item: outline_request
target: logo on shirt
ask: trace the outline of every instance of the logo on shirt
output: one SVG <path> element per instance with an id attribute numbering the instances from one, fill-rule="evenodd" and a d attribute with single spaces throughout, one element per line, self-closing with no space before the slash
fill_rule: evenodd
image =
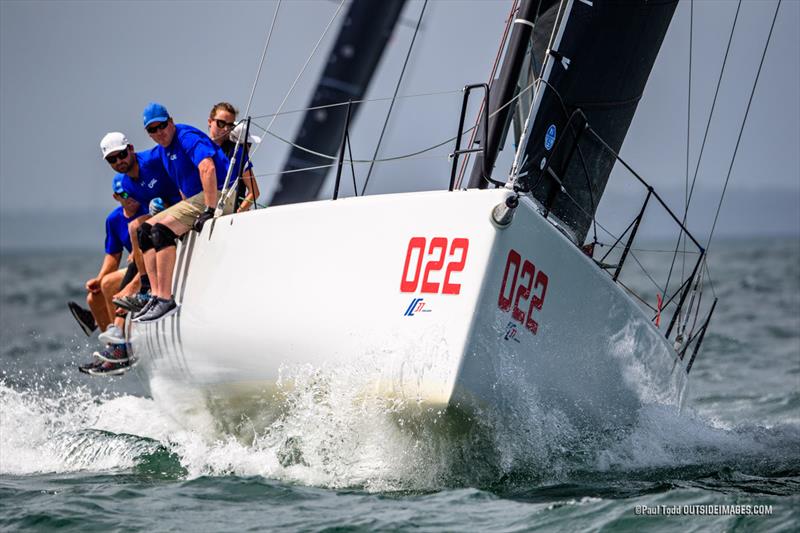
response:
<path id="1" fill-rule="evenodd" d="M 169 158 L 172 162 L 173 161 L 177 159 L 177 155 L 175 154 L 171 154 L 170 156 L 169 154 Z"/>
<path id="2" fill-rule="evenodd" d="M 148 188 L 152 189 L 155 185 L 157 183 L 157 179 L 153 179 L 147 184 Z"/>

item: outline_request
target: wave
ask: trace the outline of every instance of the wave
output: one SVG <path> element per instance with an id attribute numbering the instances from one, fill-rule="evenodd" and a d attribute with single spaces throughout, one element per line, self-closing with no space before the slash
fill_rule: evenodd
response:
<path id="1" fill-rule="evenodd" d="M 486 413 L 431 412 L 412 417 L 404 404 L 365 397 L 345 368 L 323 372 L 319 369 L 299 368 L 286 375 L 287 389 L 280 416 L 260 431 L 244 420 L 236 435 L 208 425 L 186 422 L 152 399 L 126 395 L 93 394 L 83 386 L 42 387 L 20 390 L 0 380 L 0 474 L 22 476 L 44 473 L 103 472 L 135 473 L 145 476 L 192 479 L 204 476 L 258 476 L 307 485 L 375 491 L 429 491 L 449 487 L 480 487 L 513 492 L 520 487 L 542 487 L 600 480 L 615 485 L 632 479 L 655 483 L 673 480 L 734 479 L 743 476 L 790 478 L 789 490 L 798 490 L 800 425 L 786 424 L 767 428 L 750 424 L 730 427 L 672 407 L 650 405 L 641 410 L 635 425 L 596 433 L 575 429 L 559 412 L 544 412 L 533 402 L 505 419 Z"/>

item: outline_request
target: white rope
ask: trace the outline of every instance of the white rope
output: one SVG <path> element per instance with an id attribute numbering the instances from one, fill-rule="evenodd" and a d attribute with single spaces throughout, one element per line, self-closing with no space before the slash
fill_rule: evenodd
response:
<path id="1" fill-rule="evenodd" d="M 340 11 L 346 0 L 342 0 L 336 10 L 313 49 L 302 68 L 295 79 L 280 105 L 279 105 L 278 110 L 270 122 L 265 131 L 269 131 L 277 115 L 281 111 L 287 100 L 293 91 L 297 83 L 315 54 L 318 48 Z"/>
<path id="2" fill-rule="evenodd" d="M 337 160 L 339 156 L 335 156 L 318 152 L 292 142 L 274 133 L 254 122 L 250 122 L 266 134 L 271 136 L 282 142 L 307 153 L 326 159 L 333 161 Z M 379 162 L 385 162 L 408 158 L 431 150 L 449 143 L 455 140 L 456 136 L 450 138 L 427 148 L 408 154 L 379 159 L 359 160 L 354 160 L 354 162 L 362 163 Z M 512 104 L 535 85 L 537 81 L 534 81 L 516 95 L 493 113 L 489 114 L 490 119 L 501 112 L 504 108 Z M 462 136 L 471 132 L 478 126 L 474 126 L 463 131 Z M 460 90 L 451 92 L 463 92 Z M 330 104 L 333 105 L 343 105 L 341 104 Z"/>
<path id="3" fill-rule="evenodd" d="M 252 101 L 260 76 L 263 65 L 271 39 L 278 14 L 282 1 L 283 0 L 279 0 L 269 29 L 268 34 L 262 54 L 252 89 L 249 97 L 247 103 L 244 116 L 248 117 Z"/>
<path id="4" fill-rule="evenodd" d="M 392 97 L 377 98 L 354 100 L 351 102 L 340 102 L 285 111 L 278 113 L 273 113 L 261 115 L 257 115 L 252 117 L 254 119 L 266 118 L 297 113 L 336 107 L 348 105 L 349 103 L 356 104 L 386 101 L 394 99 Z M 459 93 L 463 93 L 463 89 L 455 89 L 457 90 L 437 91 L 396 96 L 396 99 L 402 99 L 441 95 L 447 95 Z"/>
<path id="5" fill-rule="evenodd" d="M 223 187 L 220 193 L 217 205 L 215 211 L 215 217 L 220 216 L 223 211 L 224 205 L 228 198 L 234 192 L 238 179 L 238 175 L 232 184 L 229 191 L 228 187 L 233 170 L 236 164 L 236 157 L 238 153 L 239 147 L 243 141 L 240 134 L 236 141 L 231 159 L 229 163 Z M 247 103 L 244 116 L 248 117 L 252 101 L 260 76 L 273 32 L 282 0 L 279 0 L 270 26 L 265 44 L 251 91 Z M 244 158 L 244 150 L 242 155 Z"/>
<path id="6" fill-rule="evenodd" d="M 297 76 L 280 104 L 276 113 L 272 118 L 265 131 L 269 132 L 270 128 L 293 91 L 297 83 L 304 72 L 340 11 L 346 0 L 342 0 L 324 30 Z M 239 137 L 236 144 L 233 155 L 233 159 L 230 163 L 228 171 L 216 211 L 218 216 L 221 212 L 225 201 L 233 191 L 238 178 L 231 184 L 230 190 L 226 190 L 241 140 Z M 261 61 L 253 88 L 247 106 L 245 116 L 248 116 L 251 102 L 260 73 L 261 69 L 271 37 L 280 4 L 276 8 L 276 9 Z M 260 145 L 257 145 L 249 155 L 250 159 L 256 153 Z"/>

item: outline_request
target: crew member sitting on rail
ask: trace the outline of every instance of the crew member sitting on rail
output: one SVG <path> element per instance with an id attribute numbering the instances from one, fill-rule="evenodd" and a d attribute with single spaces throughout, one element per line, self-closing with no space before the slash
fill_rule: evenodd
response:
<path id="1" fill-rule="evenodd" d="M 144 126 L 151 138 L 159 145 L 157 149 L 167 173 L 179 188 L 184 200 L 166 209 L 147 222 L 153 227 L 150 236 L 141 231 L 139 243 L 147 262 L 148 254 L 155 254 L 155 272 L 149 272 L 154 296 L 134 320 L 140 322 L 153 321 L 172 313 L 178 308 L 172 294 L 172 279 L 176 256 L 176 239 L 190 230 L 202 231 L 204 223 L 214 216 L 220 191 L 224 186 L 229 161 L 221 149 L 205 133 L 189 125 L 175 124 L 163 105 L 150 102 L 143 112 Z M 227 197 L 223 212 L 232 213 L 234 194 Z"/>
<path id="2" fill-rule="evenodd" d="M 128 224 L 144 212 L 143 207 L 124 189 L 121 178 L 116 176 L 112 184 L 113 196 L 121 205 L 112 210 L 106 219 L 105 255 L 99 274 L 86 282 L 87 302 L 97 324 L 103 332 L 98 339 L 109 344 L 106 350 L 93 353 L 96 359 L 89 363 L 79 366 L 80 371 L 94 375 L 122 373 L 129 363 L 126 351 L 123 332 L 124 318 L 116 315 L 115 307 L 112 303 L 113 296 L 124 286 L 128 284 L 136 273 L 135 263 L 130 262 L 131 268 L 119 269 L 123 247 L 129 252 L 129 261 L 132 247 L 128 228 Z"/>
<path id="3" fill-rule="evenodd" d="M 131 311 L 140 311 L 148 299 L 143 295 L 150 292 L 149 273 L 155 269 L 153 253 L 150 257 L 152 264 L 146 264 L 138 244 L 138 232 L 140 228 L 149 234 L 153 228 L 145 222 L 153 215 L 162 210 L 167 206 L 174 205 L 182 200 L 180 192 L 175 184 L 167 174 L 156 147 L 136 153 L 125 135 L 119 132 L 111 132 L 104 137 L 101 143 L 106 160 L 122 179 L 123 187 L 142 206 L 148 207 L 148 211 L 129 224 L 134 259 L 141 275 L 141 292 L 136 295 L 139 283 L 133 283 L 114 298 L 117 304 Z"/>
<path id="4" fill-rule="evenodd" d="M 234 161 L 233 155 L 237 140 L 244 135 L 244 122 L 237 126 L 235 122 L 238 112 L 234 106 L 227 102 L 219 102 L 212 107 L 208 120 L 209 137 L 220 146 L 229 160 Z M 254 204 L 260 193 L 252 168 L 252 164 L 249 158 L 249 145 L 261 143 L 261 138 L 249 133 L 247 142 L 241 139 L 234 169 L 230 181 L 236 180 L 244 158 L 244 169 L 242 173 L 242 178 L 237 184 L 235 208 L 237 212 L 243 212 L 249 210 Z"/>

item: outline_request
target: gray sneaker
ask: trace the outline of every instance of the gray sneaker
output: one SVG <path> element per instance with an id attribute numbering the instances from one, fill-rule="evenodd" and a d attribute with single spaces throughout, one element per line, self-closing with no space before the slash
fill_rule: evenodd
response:
<path id="1" fill-rule="evenodd" d="M 137 322 L 149 322 L 164 318 L 172 314 L 177 311 L 178 307 L 174 299 L 165 299 L 157 298 L 156 302 L 153 304 L 148 312 L 138 318 Z"/>
<path id="2" fill-rule="evenodd" d="M 107 344 L 111 344 L 115 345 L 120 344 L 125 344 L 126 340 L 125 339 L 124 332 L 118 327 L 112 324 L 107 328 L 105 332 L 101 333 L 98 337 L 99 340 Z"/>
<path id="3" fill-rule="evenodd" d="M 139 293 L 133 296 L 125 296 L 121 298 L 116 298 L 112 300 L 113 304 L 124 309 L 135 313 L 141 310 L 149 300 L 148 296 Z"/>
<path id="4" fill-rule="evenodd" d="M 155 303 L 158 298 L 152 295 L 150 298 L 141 310 L 133 315 L 133 321 L 138 322 L 140 318 L 146 314 Z"/>

